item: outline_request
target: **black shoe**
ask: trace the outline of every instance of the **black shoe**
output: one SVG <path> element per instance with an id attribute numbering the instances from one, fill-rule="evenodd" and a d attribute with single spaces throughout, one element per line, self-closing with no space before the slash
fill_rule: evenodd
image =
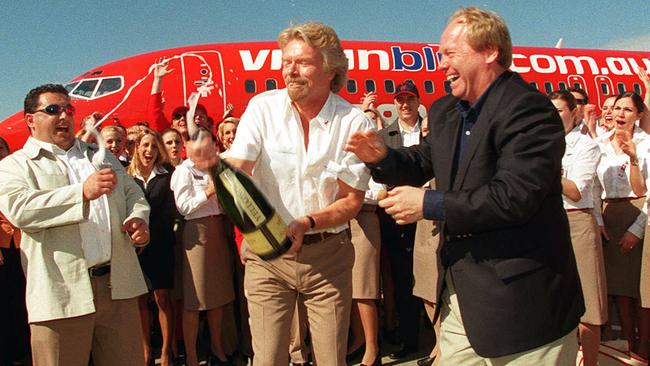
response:
<path id="1" fill-rule="evenodd" d="M 362 363 L 361 362 L 360 366 L 382 366 L 381 358 L 382 359 L 381 353 L 379 350 L 378 352 L 374 361 L 374 362 L 369 365 L 366 365 Z"/>
<path id="2" fill-rule="evenodd" d="M 389 353 L 389 358 L 396 360 L 404 358 L 410 354 L 413 353 L 417 352 L 417 350 L 412 350 L 403 346 L 401 346 L 398 350 L 390 354 Z"/>
<path id="3" fill-rule="evenodd" d="M 310 366 L 312 365 L 311 362 L 299 363 L 297 363 L 291 362 L 291 365 L 294 366 Z"/>
<path id="4" fill-rule="evenodd" d="M 426 356 L 424 358 L 417 360 L 417 366 L 431 366 L 433 363 L 435 359 L 435 357 Z"/>
<path id="5" fill-rule="evenodd" d="M 346 361 L 349 362 L 355 361 L 363 356 L 365 352 L 365 343 L 364 343 L 355 350 L 351 352 L 346 355 Z"/>

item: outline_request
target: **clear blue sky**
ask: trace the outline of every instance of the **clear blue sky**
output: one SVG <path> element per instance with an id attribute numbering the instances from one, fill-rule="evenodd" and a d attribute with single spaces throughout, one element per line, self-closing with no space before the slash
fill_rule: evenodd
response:
<path id="1" fill-rule="evenodd" d="M 392 1 L 332 0 L 201 1 L 195 0 L 170 1 L 166 0 L 150 1 L 87 0 L 81 1 L 26 0 L 22 1 L 0 0 L 3 17 L 0 26 L 0 120 L 21 109 L 24 96 L 30 88 L 48 82 L 65 82 L 91 68 L 119 59 L 154 50 L 194 44 L 271 40 L 290 22 L 317 20 L 333 26 L 342 39 L 437 42 L 447 17 L 459 6 L 477 5 L 497 12 L 507 21 L 515 45 L 553 47 L 560 37 L 564 37 L 564 46 L 574 48 L 604 48 L 650 50 L 650 24 L 647 0 L 609 1 L 548 0 L 544 1 L 483 1 L 477 2 L 396 0 Z"/>

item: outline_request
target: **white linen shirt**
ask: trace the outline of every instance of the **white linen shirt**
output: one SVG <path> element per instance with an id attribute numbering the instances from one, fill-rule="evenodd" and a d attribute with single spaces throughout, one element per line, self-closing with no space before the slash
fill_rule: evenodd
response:
<path id="1" fill-rule="evenodd" d="M 79 228 L 82 248 L 87 267 L 92 267 L 98 264 L 102 264 L 110 262 L 111 258 L 111 233 L 108 202 L 105 194 L 96 199 L 89 201 L 89 215 L 87 221 L 80 223 Z M 76 138 L 71 148 L 65 151 L 57 146 L 31 137 L 28 138 L 43 149 L 52 153 L 63 162 L 67 169 L 68 176 L 71 184 L 77 184 L 84 183 L 88 177 L 97 171 L 97 170 L 80 149 L 79 142 Z"/>
<path id="2" fill-rule="evenodd" d="M 593 184 L 596 174 L 596 169 L 600 160 L 601 153 L 598 144 L 592 140 L 589 136 L 582 134 L 578 125 L 565 136 L 566 148 L 562 161 L 563 177 L 574 182 L 581 195 L 581 199 L 577 202 L 570 199 L 563 195 L 563 203 L 565 209 L 585 209 L 594 207 L 593 192 Z"/>
<path id="3" fill-rule="evenodd" d="M 361 161 L 353 154 L 343 150 L 348 137 L 354 132 L 373 128 L 373 123 L 363 112 L 332 92 L 318 115 L 309 122 L 309 142 L 307 150 L 304 144 L 304 134 L 298 113 L 294 108 L 285 88 L 262 93 L 251 100 L 239 123 L 237 134 L 228 154 L 229 157 L 254 162 L 252 178 L 282 219 L 288 224 L 295 219 L 327 207 L 335 201 L 338 190 L 337 178 L 356 190 L 364 191 L 368 190 L 369 171 Z M 334 234 L 348 227 L 346 223 L 323 230 Z"/>
<path id="4" fill-rule="evenodd" d="M 595 185 L 595 195 L 599 198 L 604 199 L 617 198 L 636 197 L 631 188 L 629 181 L 630 168 L 629 165 L 629 156 L 624 153 L 617 154 L 614 150 L 609 138 L 615 133 L 616 129 L 614 129 L 595 139 L 598 144 L 601 151 L 601 158 L 597 168 L 598 181 Z M 643 178 L 647 180 L 648 173 L 647 160 L 650 150 L 650 137 L 638 127 L 635 126 L 632 139 L 636 145 L 639 167 Z M 647 214 L 645 209 L 639 215 L 635 221 L 628 229 L 631 233 L 640 238 L 644 237 Z M 599 201 L 597 201 L 596 210 L 594 211 L 597 223 L 601 226 L 603 225 L 602 214 L 598 208 Z"/>
<path id="5" fill-rule="evenodd" d="M 176 166 L 171 178 L 170 185 L 174 195 L 176 206 L 179 212 L 187 220 L 222 214 L 222 210 L 215 195 L 209 198 L 206 196 L 205 191 L 209 183 L 209 179 L 208 174 L 195 168 L 193 163 L 190 159 L 186 159 L 180 165 Z"/>

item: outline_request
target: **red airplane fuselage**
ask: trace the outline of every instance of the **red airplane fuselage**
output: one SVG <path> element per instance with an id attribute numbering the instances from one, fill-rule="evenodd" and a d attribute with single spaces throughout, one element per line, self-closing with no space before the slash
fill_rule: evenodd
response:
<path id="1" fill-rule="evenodd" d="M 113 124 L 117 120 L 126 127 L 148 118 L 147 112 L 153 75 L 152 66 L 161 59 L 167 59 L 174 71 L 163 79 L 164 112 L 168 118 L 175 107 L 187 104 L 188 96 L 203 86 L 199 102 L 206 107 L 210 116 L 219 121 L 228 103 L 234 104 L 234 115 L 240 115 L 254 95 L 267 90 L 285 87 L 281 75 L 281 53 L 275 42 L 257 42 L 201 45 L 156 51 L 127 58 L 94 68 L 74 78 L 66 85 L 77 110 L 76 121 L 96 111 L 106 115 L 104 124 Z M 444 75 L 439 69 L 438 44 L 422 43 L 343 41 L 349 61 L 349 71 L 347 84 L 338 95 L 357 105 L 365 91 L 375 91 L 378 95 L 377 108 L 389 122 L 396 117 L 392 94 L 396 85 L 407 79 L 413 80 L 420 91 L 422 113 L 434 100 L 450 92 Z M 642 95 L 645 91 L 635 73 L 636 68 L 650 69 L 650 52 L 516 47 L 511 68 L 544 93 L 576 86 L 588 91 L 590 102 L 599 106 L 607 96 L 626 90 L 633 90 Z M 12 151 L 21 147 L 29 134 L 21 111 L 0 122 L 0 135 L 8 141 Z"/>

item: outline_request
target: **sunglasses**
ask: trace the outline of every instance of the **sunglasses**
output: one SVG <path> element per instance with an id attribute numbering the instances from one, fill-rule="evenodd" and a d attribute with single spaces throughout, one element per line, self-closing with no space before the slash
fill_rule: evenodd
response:
<path id="1" fill-rule="evenodd" d="M 75 107 L 69 104 L 65 105 L 51 104 L 42 109 L 37 110 L 33 113 L 40 112 L 42 112 L 52 116 L 56 116 L 61 114 L 61 113 L 65 111 L 67 115 L 74 115 L 75 111 Z"/>
<path id="2" fill-rule="evenodd" d="M 588 102 L 584 99 L 576 99 L 576 104 L 581 105 L 586 105 L 587 103 Z"/>

